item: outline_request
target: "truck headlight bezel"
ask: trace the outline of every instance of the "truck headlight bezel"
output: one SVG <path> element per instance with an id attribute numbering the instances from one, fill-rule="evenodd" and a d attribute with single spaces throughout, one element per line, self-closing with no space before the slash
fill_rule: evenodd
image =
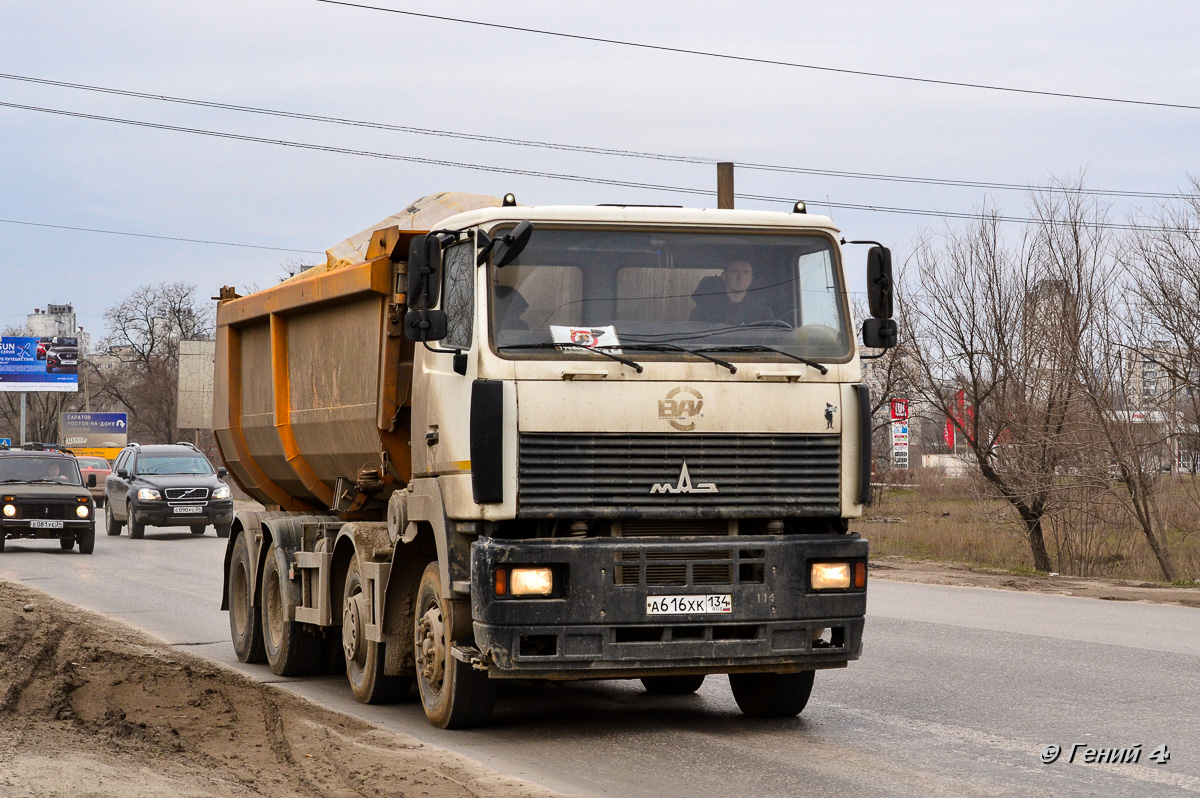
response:
<path id="1" fill-rule="evenodd" d="M 557 567 L 545 565 L 522 565 L 520 566 L 506 566 L 495 569 L 493 579 L 493 591 L 495 596 L 502 599 L 551 598 L 561 597 L 562 583 L 561 576 Z"/>
<path id="2" fill-rule="evenodd" d="M 818 593 L 834 593 L 857 592 L 865 590 L 867 566 L 864 559 L 846 559 L 844 560 L 828 560 L 810 561 L 808 571 L 808 591 Z"/>

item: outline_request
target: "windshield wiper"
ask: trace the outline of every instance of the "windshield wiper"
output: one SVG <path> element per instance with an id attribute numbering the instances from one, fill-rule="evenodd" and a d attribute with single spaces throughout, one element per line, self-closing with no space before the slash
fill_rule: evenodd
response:
<path id="1" fill-rule="evenodd" d="M 785 356 L 816 369 L 823 375 L 828 374 L 828 368 L 817 362 L 774 347 L 759 345 L 736 345 L 732 346 L 706 347 L 696 352 L 771 352 Z"/>
<path id="2" fill-rule="evenodd" d="M 569 349 L 573 351 L 579 351 L 592 352 L 634 368 L 637 373 L 643 373 L 644 367 L 634 361 L 604 350 L 600 348 L 595 348 L 574 344 L 563 344 L 551 342 L 542 342 L 540 343 L 497 346 L 497 350 L 538 349 Z"/>
<path id="3" fill-rule="evenodd" d="M 734 364 L 707 354 L 702 350 L 689 349 L 675 344 L 662 342 L 658 343 L 636 344 L 623 344 L 618 348 L 640 351 L 677 351 L 696 356 L 728 369 L 731 374 L 736 373 L 737 368 Z"/>

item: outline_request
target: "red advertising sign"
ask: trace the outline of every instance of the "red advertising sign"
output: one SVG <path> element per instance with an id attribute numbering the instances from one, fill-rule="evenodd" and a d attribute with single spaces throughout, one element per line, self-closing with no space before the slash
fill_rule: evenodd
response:
<path id="1" fill-rule="evenodd" d="M 890 399 L 891 421 L 897 421 L 906 420 L 909 418 L 908 399 L 894 399 Z"/>

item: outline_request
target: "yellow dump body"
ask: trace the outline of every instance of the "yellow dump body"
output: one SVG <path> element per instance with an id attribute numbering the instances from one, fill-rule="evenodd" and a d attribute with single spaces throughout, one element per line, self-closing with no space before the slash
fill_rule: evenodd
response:
<path id="1" fill-rule="evenodd" d="M 335 480 L 342 476 L 353 482 L 361 467 L 378 465 L 386 451 L 392 477 L 402 484 L 411 476 L 406 406 L 411 379 L 411 346 L 398 334 L 402 327 L 388 318 L 396 313 L 393 264 L 387 257 L 288 283 L 249 296 L 221 302 L 217 316 L 217 366 L 214 395 L 214 429 L 222 457 L 239 486 L 262 503 L 292 510 L 331 508 Z"/>
<path id="2" fill-rule="evenodd" d="M 218 306 L 213 425 L 221 456 L 238 485 L 263 504 L 287 510 L 319 510 L 333 507 L 335 481 L 340 477 L 354 483 L 361 469 L 377 467 L 386 460 L 385 487 L 374 496 L 382 498 L 411 479 L 408 403 L 411 395 L 412 343 L 403 338 L 404 264 L 392 262 L 406 256 L 411 237 L 435 229 L 439 221 L 462 211 L 502 205 L 500 198 L 464 193 L 440 193 L 417 200 L 398 213 L 327 250 L 327 263 L 253 295 L 222 300 Z"/>

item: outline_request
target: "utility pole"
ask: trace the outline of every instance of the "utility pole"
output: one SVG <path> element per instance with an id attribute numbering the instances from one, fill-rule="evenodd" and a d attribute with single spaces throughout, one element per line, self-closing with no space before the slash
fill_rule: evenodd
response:
<path id="1" fill-rule="evenodd" d="M 26 393 L 21 391 L 20 398 L 20 442 L 23 447 L 27 441 L 26 436 Z"/>
<path id="2" fill-rule="evenodd" d="M 719 162 L 717 166 L 718 200 L 718 209 L 734 209 L 734 164 L 730 162 Z"/>

